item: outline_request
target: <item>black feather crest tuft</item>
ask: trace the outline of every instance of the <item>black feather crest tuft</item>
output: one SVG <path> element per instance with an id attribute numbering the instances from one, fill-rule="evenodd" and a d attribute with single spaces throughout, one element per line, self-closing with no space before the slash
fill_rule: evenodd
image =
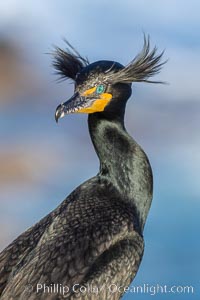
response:
<path id="1" fill-rule="evenodd" d="M 64 40 L 66 43 L 68 47 L 64 50 L 56 46 L 55 45 L 55 50 L 53 53 L 54 58 L 53 63 L 54 68 L 57 70 L 57 74 L 60 75 L 61 79 L 71 79 L 75 81 L 77 73 L 83 68 L 87 65 L 89 64 L 89 62 L 87 58 L 83 58 L 73 46 L 66 40 Z"/>
<path id="2" fill-rule="evenodd" d="M 160 54 L 156 55 L 157 49 L 155 46 L 150 52 L 150 39 L 148 35 L 147 39 L 145 35 L 144 36 L 144 43 L 142 51 L 126 66 L 122 69 L 118 71 L 114 71 L 108 72 L 107 77 L 108 82 L 115 83 L 123 82 L 126 83 L 136 82 L 159 83 L 165 83 L 161 81 L 154 81 L 148 80 L 148 78 L 155 75 L 160 72 L 160 71 L 162 67 L 166 62 L 167 61 L 161 62 L 161 61 L 164 51 Z"/>

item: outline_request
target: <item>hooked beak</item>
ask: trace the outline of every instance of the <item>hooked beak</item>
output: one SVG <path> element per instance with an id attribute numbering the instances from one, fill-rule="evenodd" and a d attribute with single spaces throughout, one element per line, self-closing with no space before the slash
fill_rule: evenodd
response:
<path id="1" fill-rule="evenodd" d="M 85 97 L 80 96 L 78 92 L 76 92 L 69 100 L 65 102 L 60 104 L 57 108 L 55 114 L 55 119 L 57 123 L 59 119 L 63 117 L 67 114 L 76 112 L 86 105 L 86 101 Z"/>
<path id="2" fill-rule="evenodd" d="M 105 107 L 110 101 L 112 99 L 112 95 L 108 93 L 103 93 L 103 94 L 90 97 L 86 96 L 82 96 L 77 91 L 69 100 L 59 105 L 56 110 L 55 114 L 55 118 L 56 122 L 67 114 L 72 113 L 91 113 L 103 111 Z"/>

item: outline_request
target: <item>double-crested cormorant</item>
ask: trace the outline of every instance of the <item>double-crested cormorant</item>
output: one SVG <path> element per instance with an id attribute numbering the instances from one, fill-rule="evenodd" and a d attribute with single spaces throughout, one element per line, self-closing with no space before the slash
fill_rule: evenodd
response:
<path id="1" fill-rule="evenodd" d="M 35 299 L 119 299 L 133 279 L 139 267 L 143 253 L 143 229 L 152 199 L 152 171 L 146 154 L 127 132 L 124 126 L 124 116 L 126 103 L 131 94 L 131 82 L 153 82 L 148 79 L 160 70 L 163 63 L 160 62 L 162 54 L 156 56 L 156 48 L 150 51 L 149 39 L 144 38 L 144 46 L 140 54 L 125 67 L 115 61 L 99 61 L 91 64 L 85 59 L 68 43 L 69 48 L 64 51 L 59 48 L 55 50 L 54 65 L 60 74 L 64 77 L 72 79 L 75 83 L 75 92 L 71 99 L 57 107 L 55 116 L 56 120 L 69 113 L 88 113 L 89 132 L 95 149 L 100 161 L 100 169 L 98 174 L 78 187 L 53 211 L 21 235 L 0 254 L 0 294 L 2 300 Z"/>

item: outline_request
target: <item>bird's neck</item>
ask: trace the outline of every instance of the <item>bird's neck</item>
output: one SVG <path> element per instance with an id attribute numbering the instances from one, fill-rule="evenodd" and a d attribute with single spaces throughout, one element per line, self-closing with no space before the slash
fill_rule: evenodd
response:
<path id="1" fill-rule="evenodd" d="M 141 148 L 126 131 L 124 125 L 124 113 L 116 115 L 107 113 L 100 113 L 90 114 L 88 119 L 90 135 L 95 149 L 100 161 L 100 171 L 98 175 L 112 183 L 121 195 L 121 198 L 125 201 L 131 201 L 134 205 L 138 212 L 140 222 L 141 230 L 143 229 L 150 206 L 152 197 L 152 174 L 150 165 L 147 157 Z"/>

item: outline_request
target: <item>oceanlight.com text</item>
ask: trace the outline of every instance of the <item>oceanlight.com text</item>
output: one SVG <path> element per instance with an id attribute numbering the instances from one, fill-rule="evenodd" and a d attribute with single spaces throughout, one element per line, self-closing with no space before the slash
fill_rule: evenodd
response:
<path id="1" fill-rule="evenodd" d="M 33 292 L 39 294 L 52 294 L 66 296 L 72 293 L 75 294 L 97 294 L 95 295 L 101 294 L 101 292 L 106 290 L 108 294 L 122 294 L 126 293 L 139 294 L 148 294 L 154 296 L 158 294 L 162 295 L 163 294 L 194 294 L 194 287 L 191 285 L 164 285 L 156 284 L 154 285 L 146 283 L 138 286 L 134 285 L 126 286 L 121 286 L 114 283 L 107 285 L 98 286 L 96 285 L 82 285 L 77 283 L 70 287 L 66 285 L 60 284 L 54 284 L 37 283 L 36 286 L 29 285 L 25 287 L 26 291 L 30 293 Z"/>

